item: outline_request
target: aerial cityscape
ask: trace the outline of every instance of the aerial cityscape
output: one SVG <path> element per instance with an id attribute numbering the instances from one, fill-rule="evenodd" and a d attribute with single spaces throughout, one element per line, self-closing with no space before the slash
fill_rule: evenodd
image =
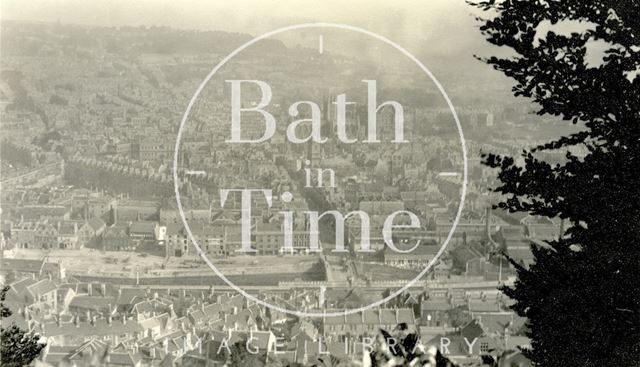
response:
<path id="1" fill-rule="evenodd" d="M 567 129 L 554 119 L 535 115 L 529 102 L 509 96 L 509 82 L 480 75 L 471 85 L 463 72 L 438 68 L 431 70 L 455 105 L 455 117 L 435 83 L 406 58 L 374 39 L 340 30 L 306 29 L 263 39 L 228 61 L 194 97 L 199 85 L 224 57 L 259 34 L 188 29 L 165 26 L 107 26 L 3 19 L 0 67 L 1 149 L 1 185 L 0 280 L 8 287 L 3 303 L 12 313 L 1 321 L 37 335 L 44 347 L 36 361 L 43 366 L 335 366 L 362 365 L 380 330 L 417 333 L 424 348 L 434 347 L 456 365 L 482 365 L 483 356 L 504 353 L 508 366 L 532 366 L 519 348 L 529 348 L 526 320 L 509 307 L 514 303 L 498 287 L 515 284 L 516 268 L 502 254 L 526 268 L 534 261 L 531 244 L 543 248 L 564 234 L 564 221 L 494 208 L 500 198 L 488 189 L 496 184 L 496 170 L 480 163 L 483 151 L 517 156 L 523 148 L 539 145 Z M 242 133 L 229 121 L 239 108 L 242 113 Z M 563 153 L 549 151 L 547 161 L 561 161 Z M 234 101 L 233 87 L 242 92 L 242 101 Z M 269 132 L 268 116 L 274 119 L 273 130 Z M 371 132 L 372 115 L 378 130 Z"/>

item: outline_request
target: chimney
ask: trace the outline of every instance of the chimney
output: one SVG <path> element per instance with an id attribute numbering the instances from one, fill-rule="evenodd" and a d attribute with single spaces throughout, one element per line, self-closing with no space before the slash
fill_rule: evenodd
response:
<path id="1" fill-rule="evenodd" d="M 487 207 L 485 210 L 485 235 L 487 236 L 487 240 L 491 238 L 490 228 L 491 224 L 491 208 L 492 207 L 488 206 Z"/>
<path id="2" fill-rule="evenodd" d="M 92 284 L 93 283 L 88 283 L 87 286 L 87 291 L 89 296 L 92 296 L 93 295 Z"/>

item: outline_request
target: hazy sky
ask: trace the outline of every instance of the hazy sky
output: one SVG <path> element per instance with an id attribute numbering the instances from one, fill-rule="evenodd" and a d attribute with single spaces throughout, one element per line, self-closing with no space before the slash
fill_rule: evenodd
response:
<path id="1" fill-rule="evenodd" d="M 363 27 L 388 37 L 406 47 L 422 49 L 428 47 L 443 52 L 472 48 L 479 44 L 486 47 L 471 13 L 473 9 L 462 0 L 401 0 L 389 1 L 353 0 L 278 1 L 274 0 L 192 0 L 186 1 L 164 0 L 4 0 L 0 2 L 2 19 L 23 20 L 58 21 L 70 23 L 111 26 L 128 25 L 165 25 L 177 28 L 234 31 L 256 35 L 282 26 L 311 21 L 336 22 Z"/>

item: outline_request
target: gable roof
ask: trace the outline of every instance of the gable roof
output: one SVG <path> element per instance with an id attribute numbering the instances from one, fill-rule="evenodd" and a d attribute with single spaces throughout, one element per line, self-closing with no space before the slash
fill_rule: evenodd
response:
<path id="1" fill-rule="evenodd" d="M 26 287 L 27 290 L 34 296 L 43 295 L 50 292 L 54 291 L 57 289 L 54 283 L 50 281 L 45 279 L 46 280 L 40 280 L 33 284 Z"/>
<path id="2" fill-rule="evenodd" d="M 148 221 L 138 221 L 132 223 L 129 230 L 130 234 L 131 233 L 152 234 L 155 235 L 155 231 L 157 224 L 156 222 Z"/>
<path id="3" fill-rule="evenodd" d="M 22 272 L 39 273 L 41 272 L 45 263 L 45 259 L 37 260 L 22 259 L 18 259 L 2 258 L 0 261 L 0 267 L 5 271 L 14 270 L 18 272 Z"/>
<path id="4" fill-rule="evenodd" d="M 106 224 L 102 219 L 98 217 L 93 217 L 95 218 L 91 218 L 87 223 L 91 228 L 93 231 L 97 231 L 106 226 Z"/>

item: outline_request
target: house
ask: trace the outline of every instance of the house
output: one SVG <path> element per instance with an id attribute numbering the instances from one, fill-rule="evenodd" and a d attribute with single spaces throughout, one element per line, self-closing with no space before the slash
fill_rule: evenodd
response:
<path id="1" fill-rule="evenodd" d="M 461 245 L 451 251 L 452 258 L 454 267 L 466 273 L 468 269 L 469 264 L 478 259 L 482 259 L 484 256 L 476 250 L 466 245 Z"/>
<path id="2" fill-rule="evenodd" d="M 44 306 L 50 310 L 57 310 L 57 288 L 53 282 L 47 279 L 37 280 L 30 278 L 26 278 L 11 284 L 7 297 L 17 302 L 27 305 L 31 305 L 38 304 Z"/>
<path id="3" fill-rule="evenodd" d="M 291 340 L 293 340 L 299 337 L 309 340 L 313 341 L 318 339 L 319 334 L 318 330 L 314 324 L 308 321 L 304 320 L 300 320 L 290 328 Z"/>
<path id="4" fill-rule="evenodd" d="M 513 312 L 495 311 L 489 312 L 476 312 L 472 313 L 472 317 L 480 324 L 486 334 L 489 335 L 498 336 L 511 335 L 510 339 L 517 340 L 515 336 L 521 333 L 526 323 L 526 319 L 517 315 Z"/>
<path id="5" fill-rule="evenodd" d="M 149 221 L 137 221 L 130 224 L 129 230 L 129 234 L 132 238 L 136 239 L 145 240 L 157 240 L 158 226 L 159 226 L 157 222 Z"/>
<path id="6" fill-rule="evenodd" d="M 384 262 L 386 265 L 404 268 L 416 268 L 423 269 L 431 260 L 435 258 L 441 246 L 433 244 L 422 244 L 422 243 L 410 252 L 398 252 L 386 246 L 383 254 L 384 258 Z M 404 246 L 398 246 L 399 249 L 404 250 Z M 406 249 L 409 250 L 413 245 Z"/>
<path id="7" fill-rule="evenodd" d="M 69 220 L 71 212 L 70 208 L 60 205 L 28 205 L 16 208 L 16 216 L 23 219 L 21 221 L 32 221 L 55 220 Z"/>
<path id="8" fill-rule="evenodd" d="M 330 337 L 339 341 L 345 340 L 347 337 L 360 336 L 371 336 L 376 334 L 379 329 L 392 330 L 399 324 L 405 324 L 409 330 L 416 330 L 416 319 L 413 310 L 409 308 L 400 308 L 396 309 L 371 309 L 353 314 L 334 316 L 325 316 L 322 320 L 322 330 L 326 339 Z"/>
<path id="9" fill-rule="evenodd" d="M 449 301 L 448 297 L 443 297 L 433 296 L 421 302 L 421 320 L 423 325 L 430 326 L 443 326 L 449 324 L 449 311 L 453 310 L 454 306 Z"/>
<path id="10" fill-rule="evenodd" d="M 78 230 L 78 222 L 58 222 L 57 228 L 58 234 L 58 247 L 61 249 L 77 249 L 79 241 Z"/>
<path id="11" fill-rule="evenodd" d="M 364 297 L 359 290 L 355 289 L 328 289 L 325 293 L 325 297 L 326 307 L 333 308 L 340 308 L 347 309 L 361 307 L 367 304 L 368 301 L 364 299 Z"/>
<path id="12" fill-rule="evenodd" d="M 35 240 L 36 230 L 38 223 L 36 222 L 21 222 L 21 223 L 13 225 L 11 229 L 11 235 L 12 241 L 17 247 L 22 248 L 35 248 L 34 244 Z"/>
<path id="13" fill-rule="evenodd" d="M 85 321 L 90 321 L 92 316 L 101 315 L 108 315 L 112 314 L 115 308 L 115 299 L 111 297 L 80 295 L 76 295 L 71 301 L 68 306 L 69 313 L 83 315 Z"/>
<path id="14" fill-rule="evenodd" d="M 208 223 L 211 219 L 211 212 L 209 208 L 203 208 L 199 209 L 191 208 L 187 208 L 183 210 L 183 212 L 185 217 L 189 223 L 198 222 Z M 160 219 L 160 222 L 169 224 L 170 223 L 181 223 L 182 221 L 180 213 L 173 203 L 173 205 L 169 207 L 161 207 L 159 215 Z"/>
<path id="15" fill-rule="evenodd" d="M 165 256 L 173 256 L 180 257 L 187 253 L 189 248 L 186 234 L 184 228 L 182 224 L 174 223 L 167 223 L 165 227 Z"/>
<path id="16" fill-rule="evenodd" d="M 129 235 L 126 227 L 117 225 L 107 228 L 101 238 L 101 242 L 102 248 L 106 251 L 131 251 L 135 250 L 137 244 Z"/>
<path id="17" fill-rule="evenodd" d="M 136 316 L 138 320 L 142 320 L 151 317 L 155 314 L 168 313 L 172 317 L 177 317 L 173 309 L 173 304 L 171 300 L 164 300 L 158 297 L 157 293 L 154 293 L 154 298 L 141 301 L 133 305 L 131 313 Z"/>
<path id="18" fill-rule="evenodd" d="M 78 233 L 78 244 L 79 248 L 81 248 L 91 244 L 96 241 L 98 236 L 102 235 L 106 228 L 106 224 L 101 218 L 97 217 L 93 217 L 87 221 L 79 228 Z"/>
<path id="19" fill-rule="evenodd" d="M 139 321 L 139 325 L 140 325 L 143 331 L 143 335 L 154 340 L 170 332 L 175 325 L 175 315 L 171 315 L 168 313 L 163 313 L 159 315 L 153 315 L 152 317 Z"/>
<path id="20" fill-rule="evenodd" d="M 156 354 L 164 355 L 163 366 L 169 360 L 174 360 L 183 357 L 188 351 L 196 349 L 201 342 L 201 340 L 193 329 L 189 330 L 183 326 L 183 327 L 162 336 L 156 341 L 156 352 L 161 352 Z"/>
<path id="21" fill-rule="evenodd" d="M 35 248 L 48 249 L 57 248 L 58 239 L 59 233 L 57 229 L 54 225 L 49 223 L 44 222 L 42 223 L 38 223 L 36 227 L 35 232 L 33 246 Z"/>
<path id="22" fill-rule="evenodd" d="M 26 276 L 38 278 L 50 275 L 55 280 L 66 278 L 65 268 L 59 263 L 47 262 L 44 258 L 40 260 L 21 259 L 1 258 L 0 261 L 0 270 L 5 276 L 10 273 L 14 273 L 18 277 Z"/>
<path id="23" fill-rule="evenodd" d="M 53 345 L 79 345 L 89 340 L 94 339 L 112 344 L 118 339 L 134 338 L 142 333 L 142 328 L 138 323 L 126 317 L 122 316 L 116 318 L 110 317 L 93 317 L 91 321 L 87 322 L 81 321 L 79 316 L 75 315 L 69 320 L 62 320 L 59 318 L 53 321 L 47 321 L 39 324 L 39 326 L 35 329 Z"/>
<path id="24" fill-rule="evenodd" d="M 117 211 L 117 220 L 122 221 L 150 221 L 159 219 L 159 203 L 154 201 L 132 200 L 118 202 Z"/>
<path id="25" fill-rule="evenodd" d="M 201 303 L 199 307 L 194 307 L 187 312 L 187 316 L 191 323 L 198 329 L 203 328 L 213 322 L 220 321 L 224 319 L 225 315 L 223 311 L 223 307 L 220 303 L 216 303 L 208 304 Z"/>
<path id="26" fill-rule="evenodd" d="M 97 218 L 101 217 L 111 210 L 117 208 L 117 201 L 113 198 L 96 194 L 80 195 L 72 197 L 71 203 L 73 210 L 77 212 L 82 212 L 82 216 L 85 220 L 91 218 Z"/>
<path id="27" fill-rule="evenodd" d="M 284 234 L 281 223 L 276 222 L 272 223 L 257 223 L 252 240 L 258 255 L 296 254 L 301 254 L 308 253 L 309 235 L 309 231 L 298 228 L 293 228 L 292 234 L 292 249 L 288 252 L 283 248 L 284 244 Z"/>
<path id="28" fill-rule="evenodd" d="M 204 252 L 213 257 L 223 257 L 228 255 L 228 251 L 225 245 L 224 236 L 226 230 L 224 226 L 214 226 L 209 224 L 201 223 L 199 224 L 195 224 L 191 226 L 192 234 Z"/>
<path id="29" fill-rule="evenodd" d="M 68 311 L 68 307 L 76 295 L 75 289 L 71 287 L 59 286 L 57 294 L 57 300 L 58 306 L 61 310 Z"/>

